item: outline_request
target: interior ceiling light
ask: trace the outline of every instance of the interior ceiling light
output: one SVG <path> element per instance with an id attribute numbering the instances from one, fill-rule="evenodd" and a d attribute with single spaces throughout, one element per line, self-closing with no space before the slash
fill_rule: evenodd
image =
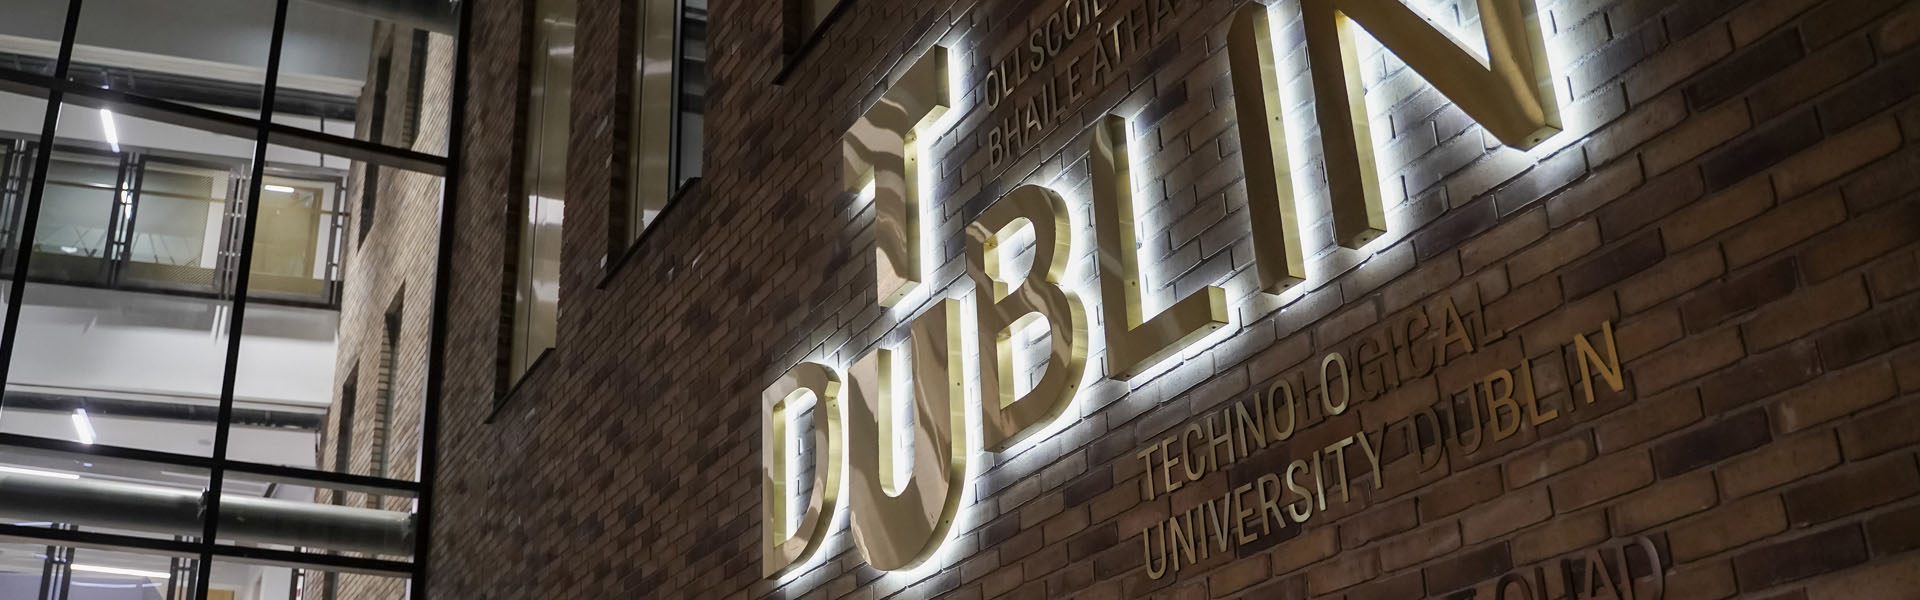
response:
<path id="1" fill-rule="evenodd" d="M 106 140 L 109 144 L 113 152 L 120 153 L 120 148 L 114 119 L 110 110 L 103 108 L 100 111 L 100 116 Z"/>
<path id="2" fill-rule="evenodd" d="M 96 438 L 95 432 L 88 415 L 85 409 L 76 409 L 72 416 L 72 419 L 76 432 L 81 443 L 90 445 L 94 443 Z"/>
<path id="3" fill-rule="evenodd" d="M 142 577 L 153 579 L 170 579 L 171 575 L 167 572 L 142 570 L 79 564 L 71 564 L 70 569 L 74 571 L 127 576 Z"/>
<path id="4" fill-rule="evenodd" d="M 298 190 L 292 187 L 281 185 L 268 184 L 264 186 L 265 190 L 270 192 L 287 193 L 294 193 Z"/>
<path id="5" fill-rule="evenodd" d="M 77 480 L 81 477 L 75 474 L 46 471 L 0 465 L 0 473 L 7 473 L 36 476 L 48 477 L 71 480 Z"/>

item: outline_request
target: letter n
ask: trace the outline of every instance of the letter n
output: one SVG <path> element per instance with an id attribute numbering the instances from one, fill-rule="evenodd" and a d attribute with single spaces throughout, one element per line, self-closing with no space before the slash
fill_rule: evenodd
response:
<path id="1" fill-rule="evenodd" d="M 1489 55 L 1484 60 L 1397 0 L 1303 0 L 1308 55 L 1325 153 L 1336 241 L 1345 247 L 1357 248 L 1385 232 L 1386 225 L 1359 67 L 1355 25 L 1364 29 L 1508 147 L 1530 149 L 1560 130 L 1560 117 L 1534 0 L 1477 0 Z"/>
<path id="2" fill-rule="evenodd" d="M 1575 334 L 1574 341 L 1576 356 L 1586 403 L 1591 404 L 1595 402 L 1596 397 L 1592 381 L 1592 370 L 1594 365 L 1598 366 L 1601 376 L 1613 391 L 1617 392 L 1623 390 L 1624 382 L 1612 326 L 1610 320 L 1603 321 L 1602 328 L 1604 346 L 1607 350 L 1607 356 L 1603 359 L 1585 334 Z"/>

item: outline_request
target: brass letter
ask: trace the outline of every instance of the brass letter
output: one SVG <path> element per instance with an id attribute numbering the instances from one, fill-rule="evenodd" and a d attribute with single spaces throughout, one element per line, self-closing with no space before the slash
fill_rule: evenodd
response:
<path id="1" fill-rule="evenodd" d="M 910 326 L 911 361 L 914 417 L 912 461 L 907 482 L 895 482 L 892 412 L 896 396 L 891 369 L 893 352 L 882 348 L 857 360 L 850 369 L 849 442 L 851 525 L 854 539 L 868 563 L 878 570 L 888 571 L 912 568 L 930 557 L 949 529 L 960 504 L 967 460 L 959 301 L 946 298 L 915 319 Z"/>
<path id="2" fill-rule="evenodd" d="M 1513 398 L 1516 387 L 1515 381 L 1510 370 L 1502 368 L 1485 375 L 1482 383 L 1486 391 L 1488 418 L 1492 426 L 1495 440 L 1503 440 L 1517 433 L 1521 419 L 1521 410 L 1518 402 Z M 1510 424 L 1503 424 L 1501 416 L 1503 411 L 1510 416 Z M 1500 384 L 1504 384 L 1504 391 L 1500 390 Z"/>
<path id="3" fill-rule="evenodd" d="M 1003 451 L 1040 430 L 1068 408 L 1084 374 L 1087 351 L 1087 320 L 1084 307 L 1076 295 L 1060 287 L 1071 252 L 1071 228 L 1064 200 L 1050 189 L 1035 185 L 1022 185 L 984 211 L 965 229 L 968 272 L 975 284 L 978 321 L 984 445 L 992 451 Z M 1026 394 L 1015 397 L 1013 360 L 1017 333 L 1040 318 L 1046 318 L 1049 332 L 1048 360 L 1042 376 Z M 1033 226 L 1036 243 L 1030 271 L 1017 279 L 1001 273 L 1001 243 L 1024 223 Z"/>
<path id="4" fill-rule="evenodd" d="M 801 363 L 792 368 L 762 392 L 762 484 L 763 576 L 770 577 L 780 575 L 803 563 L 819 549 L 826 538 L 839 499 L 841 468 L 840 380 L 831 369 L 812 363 Z M 789 410 L 808 396 L 815 398 L 812 414 L 813 460 L 813 480 L 809 497 L 798 528 L 788 531 L 790 492 L 787 485 L 796 468 L 787 459 Z"/>
<path id="5" fill-rule="evenodd" d="M 919 248 L 919 176 L 917 140 L 949 108 L 946 48 L 935 46 L 910 67 L 843 137 L 844 190 L 858 194 L 869 182 L 874 185 L 876 256 L 878 303 L 889 308 L 920 285 L 921 263 Z"/>
<path id="6" fill-rule="evenodd" d="M 1262 291 L 1277 294 L 1306 279 L 1306 274 L 1292 189 L 1289 158 L 1283 115 L 1284 107 L 1278 93 L 1276 64 L 1266 6 L 1254 2 L 1238 9 L 1228 34 L 1230 72 L 1240 136 L 1256 271 Z"/>
<path id="7" fill-rule="evenodd" d="M 1210 285 L 1180 300 L 1150 319 L 1145 319 L 1137 257 L 1126 120 L 1110 114 L 1093 125 L 1089 155 L 1104 324 L 1110 372 L 1119 379 L 1136 375 L 1166 356 L 1228 323 L 1229 317 L 1223 288 Z"/>
<path id="8" fill-rule="evenodd" d="M 1604 361 L 1584 334 L 1575 334 L 1576 359 L 1581 372 L 1581 378 L 1586 403 L 1591 404 L 1595 402 L 1595 395 L 1592 385 L 1591 365 L 1598 364 L 1602 377 L 1612 390 L 1617 392 L 1623 390 L 1624 384 L 1621 368 L 1610 319 L 1602 324 L 1603 341 L 1609 355 Z"/>
<path id="9" fill-rule="evenodd" d="M 1161 579 L 1165 576 L 1168 564 L 1172 559 L 1167 537 L 1167 522 L 1163 521 L 1147 528 L 1142 531 L 1141 536 L 1143 542 L 1144 560 L 1149 578 L 1155 580 Z M 1150 535 L 1157 528 L 1160 535 L 1162 550 L 1158 568 L 1154 566 L 1155 558 Z"/>
<path id="10" fill-rule="evenodd" d="M 1347 410 L 1351 396 L 1351 380 L 1349 376 L 1346 362 L 1343 356 L 1336 351 L 1323 358 L 1320 369 L 1320 376 L 1322 403 L 1327 417 L 1342 415 Z M 1328 375 L 1328 366 L 1338 362 L 1340 378 L 1343 384 L 1342 398 L 1338 404 L 1333 403 L 1330 388 L 1330 381 Z"/>
<path id="11" fill-rule="evenodd" d="M 1489 56 L 1484 60 L 1397 0 L 1310 0 L 1302 3 L 1309 61 L 1326 160 L 1337 243 L 1355 249 L 1385 232 L 1386 225 L 1363 92 L 1356 41 L 1356 23 L 1506 145 L 1521 149 L 1532 148 L 1560 130 L 1560 116 L 1536 10 L 1531 0 L 1477 0 Z"/>

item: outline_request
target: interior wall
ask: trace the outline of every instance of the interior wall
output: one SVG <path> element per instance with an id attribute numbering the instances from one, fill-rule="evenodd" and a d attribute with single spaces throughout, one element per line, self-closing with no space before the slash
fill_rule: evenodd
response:
<path id="1" fill-rule="evenodd" d="M 227 302 L 158 294 L 70 287 L 35 283 L 29 285 L 16 339 L 18 347 L 32 351 L 15 353 L 11 384 L 63 389 L 218 400 L 227 345 L 226 325 L 230 307 Z M 248 310 L 248 335 L 243 339 L 235 391 L 236 398 L 321 407 L 329 404 L 334 373 L 335 333 L 339 317 L 332 311 L 253 303 Z"/>

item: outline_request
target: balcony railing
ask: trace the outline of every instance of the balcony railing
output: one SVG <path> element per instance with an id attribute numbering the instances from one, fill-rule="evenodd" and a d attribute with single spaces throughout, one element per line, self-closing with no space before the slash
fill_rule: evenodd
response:
<path id="1" fill-rule="evenodd" d="M 241 161 L 173 156 L 128 149 L 122 153 L 56 145 L 49 164 L 38 226 L 31 249 L 18 248 L 36 146 L 32 141 L 0 138 L 0 278 L 12 278 L 15 252 L 33 251 L 29 280 L 51 283 L 231 298 L 235 287 L 250 169 Z M 261 207 L 249 295 L 255 299 L 337 308 L 341 275 L 341 242 L 348 215 L 343 211 L 344 185 L 338 176 L 319 172 L 294 173 L 269 169 L 262 186 Z"/>

